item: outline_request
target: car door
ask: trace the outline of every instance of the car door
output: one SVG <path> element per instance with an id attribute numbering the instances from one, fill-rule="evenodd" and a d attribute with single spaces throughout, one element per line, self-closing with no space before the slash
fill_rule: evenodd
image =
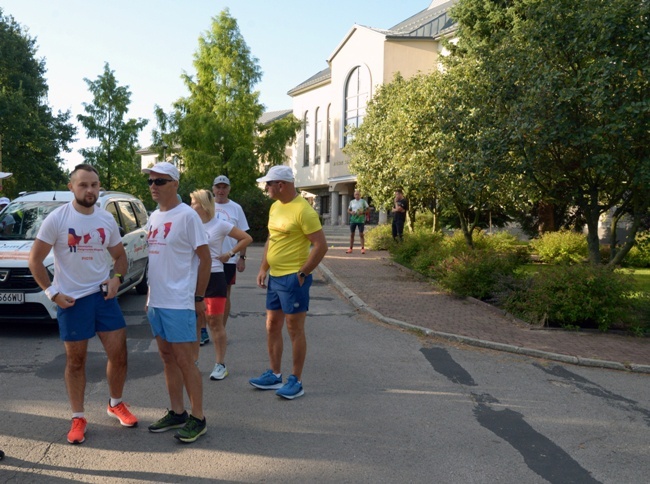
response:
<path id="1" fill-rule="evenodd" d="M 106 210 L 113 214 L 120 229 L 122 236 L 122 242 L 126 252 L 128 264 L 127 273 L 124 274 L 125 286 L 131 285 L 136 281 L 140 280 L 146 268 L 147 259 L 146 242 L 146 233 L 144 227 L 140 225 L 134 209 L 129 200 L 112 200 L 105 205 Z"/>

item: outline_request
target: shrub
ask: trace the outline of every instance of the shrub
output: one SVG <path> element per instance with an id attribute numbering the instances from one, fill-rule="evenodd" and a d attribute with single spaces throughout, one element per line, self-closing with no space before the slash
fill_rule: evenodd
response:
<path id="1" fill-rule="evenodd" d="M 521 263 L 517 253 L 501 253 L 491 250 L 476 250 L 447 258 L 432 269 L 432 273 L 441 285 L 457 295 L 465 297 L 469 296 L 484 300 L 492 296 L 497 289 L 499 281 L 505 277 L 513 275 Z"/>
<path id="2" fill-rule="evenodd" d="M 637 232 L 635 239 L 635 244 L 624 258 L 623 265 L 627 267 L 644 268 L 650 267 L 650 231 Z"/>
<path id="3" fill-rule="evenodd" d="M 391 225 L 384 224 L 382 225 L 378 225 L 365 231 L 365 243 L 366 247 L 375 250 L 388 250 L 395 244 L 392 237 L 392 230 Z"/>
<path id="4" fill-rule="evenodd" d="M 618 271 L 614 271 L 604 266 L 587 264 L 578 264 L 569 266 L 554 266 L 535 274 L 518 286 L 503 302 L 504 308 L 515 315 L 534 324 L 546 324 L 567 327 L 573 326 L 586 327 L 596 327 L 603 332 L 613 327 L 625 327 L 630 325 L 630 321 L 625 319 L 627 315 L 631 314 L 635 304 L 632 298 L 634 286 L 631 275 Z"/>
<path id="5" fill-rule="evenodd" d="M 401 243 L 395 245 L 391 248 L 391 252 L 396 261 L 407 266 L 411 266 L 414 259 L 421 253 L 435 251 L 443 237 L 442 233 L 433 233 L 426 231 L 420 230 L 410 234 L 405 234 Z"/>
<path id="6" fill-rule="evenodd" d="M 539 256 L 541 262 L 552 264 L 567 264 L 583 262 L 587 258 L 588 252 L 587 240 L 584 234 L 570 231 L 547 232 L 538 239 L 531 241 L 531 247 Z"/>
<path id="7" fill-rule="evenodd" d="M 232 199 L 241 205 L 247 219 L 250 229 L 248 232 L 252 237 L 254 242 L 259 243 L 264 243 L 268 237 L 268 218 L 270 206 L 274 201 L 267 196 L 267 195 L 257 188 L 254 188 L 245 192 L 234 194 Z"/>

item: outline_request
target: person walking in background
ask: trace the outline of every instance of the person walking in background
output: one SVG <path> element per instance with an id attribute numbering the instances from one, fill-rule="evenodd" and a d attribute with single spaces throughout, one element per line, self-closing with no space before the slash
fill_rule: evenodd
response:
<path id="1" fill-rule="evenodd" d="M 43 221 L 29 254 L 29 268 L 35 280 L 53 302 L 57 304 L 57 321 L 66 352 L 65 380 L 72 411 L 72 424 L 66 440 L 72 444 L 84 443 L 87 426 L 84 405 L 86 378 L 85 371 L 89 339 L 97 335 L 105 350 L 107 357 L 106 373 L 109 390 L 108 414 L 118 419 L 123 427 L 135 427 L 138 421 L 122 400 L 127 370 L 126 323 L 116 299 L 116 295 L 127 267 L 127 257 L 116 221 L 110 213 L 95 206 L 99 195 L 100 183 L 97 170 L 89 164 L 79 164 L 71 173 L 68 188 L 74 193 L 74 200 L 56 209 Z M 52 249 L 54 253 L 54 277 L 51 283 L 44 261 Z M 104 254 L 105 250 L 112 256 L 114 275 L 110 276 L 111 267 Z M 70 233 L 78 234 L 80 240 L 70 241 Z M 99 287 L 105 286 L 105 294 Z M 75 250 L 71 250 L 73 242 Z"/>
<path id="2" fill-rule="evenodd" d="M 225 358 L 227 346 L 227 335 L 223 320 L 227 290 L 226 280 L 223 267 L 223 263 L 229 260 L 234 254 L 243 250 L 252 242 L 252 236 L 228 223 L 215 217 L 215 206 L 213 194 L 207 190 L 198 190 L 191 193 L 191 205 L 200 217 L 207 236 L 211 259 L 211 273 L 205 296 L 207 322 L 210 329 L 215 350 L 216 363 L 210 376 L 210 380 L 221 380 L 228 376 L 228 371 L 225 364 Z M 223 241 L 228 236 L 236 240 L 236 244 L 230 252 L 223 252 Z"/>
<path id="3" fill-rule="evenodd" d="M 369 204 L 362 198 L 359 190 L 354 190 L 354 197 L 350 202 L 348 208 L 348 214 L 350 214 L 350 247 L 345 253 L 352 253 L 353 249 L 356 228 L 358 227 L 361 246 L 361 253 L 365 255 L 364 223 L 365 225 L 366 217 L 369 212 Z"/>
<path id="4" fill-rule="evenodd" d="M 249 226 L 245 214 L 241 206 L 237 203 L 229 199 L 230 187 L 230 180 L 224 175 L 219 175 L 214 179 L 213 186 L 213 193 L 215 197 L 215 214 L 216 218 L 230 223 L 237 228 L 243 231 L 249 231 Z M 226 304 L 223 319 L 223 325 L 225 329 L 229 317 L 231 305 L 231 295 L 232 287 L 236 282 L 236 272 L 244 272 L 246 265 L 246 247 L 238 253 L 233 249 L 237 242 L 237 240 L 231 237 L 226 237 L 223 246 L 224 253 L 231 252 L 235 254 L 224 265 L 224 272 L 226 277 L 227 289 Z"/>
<path id="5" fill-rule="evenodd" d="M 201 374 L 195 363 L 195 356 L 198 348 L 197 331 L 197 319 L 205 316 L 205 293 L 210 276 L 211 262 L 207 236 L 200 218 L 192 208 L 178 200 L 179 171 L 172 163 L 160 162 L 150 168 L 142 169 L 149 177 L 148 182 L 153 199 L 160 207 L 150 215 L 147 225 L 147 239 L 149 247 L 148 281 L 149 287 L 146 310 L 163 364 L 166 384 L 170 400 L 171 409 L 159 420 L 148 427 L 150 432 L 162 432 L 178 428 L 175 438 L 185 443 L 193 442 L 207 431 L 207 424 L 203 412 L 203 394 Z M 184 403 L 184 388 L 189 396 L 191 412 L 188 416 Z"/>
<path id="6" fill-rule="evenodd" d="M 392 226 L 392 235 L 395 241 L 401 242 L 403 237 L 403 232 L 409 205 L 408 204 L 408 200 L 405 198 L 401 189 L 397 189 L 395 192 L 394 206 L 392 210 L 393 215 Z"/>
<path id="7" fill-rule="evenodd" d="M 277 389 L 276 394 L 287 399 L 293 399 L 304 395 L 301 377 L 307 350 L 305 330 L 306 313 L 309 307 L 309 290 L 313 279 L 312 272 L 322 260 L 327 251 L 327 243 L 318 215 L 305 199 L 297 194 L 292 169 L 287 166 L 272 166 L 265 177 L 258 178 L 257 182 L 265 182 L 268 195 L 276 201 L 270 208 L 268 225 L 269 236 L 264 248 L 261 265 L 257 277 L 258 287 L 267 288 L 266 305 L 266 320 L 267 344 L 271 368 L 259 377 L 249 380 L 250 384 L 261 390 Z M 283 346 L 282 331 L 285 321 L 292 345 L 292 373 L 283 386 L 281 369 Z"/>

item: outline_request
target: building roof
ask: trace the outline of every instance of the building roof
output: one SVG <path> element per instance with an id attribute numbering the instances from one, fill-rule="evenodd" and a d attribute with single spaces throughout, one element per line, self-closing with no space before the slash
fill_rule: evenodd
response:
<path id="1" fill-rule="evenodd" d="M 265 125 L 277 120 L 285 117 L 294 111 L 291 109 L 285 109 L 283 110 L 271 111 L 263 113 L 258 119 L 257 122 L 260 124 Z"/>
<path id="2" fill-rule="evenodd" d="M 389 29 L 382 29 L 366 27 L 381 34 L 385 35 L 387 39 L 409 39 L 418 38 L 431 40 L 439 38 L 454 30 L 455 24 L 448 15 L 449 9 L 459 0 L 432 0 L 431 4 L 427 8 L 392 27 Z M 286 93 L 291 96 L 304 89 L 309 88 L 328 81 L 331 79 L 331 70 L 329 67 L 317 73 L 293 88 Z M 357 27 L 352 28 L 351 33 Z"/>

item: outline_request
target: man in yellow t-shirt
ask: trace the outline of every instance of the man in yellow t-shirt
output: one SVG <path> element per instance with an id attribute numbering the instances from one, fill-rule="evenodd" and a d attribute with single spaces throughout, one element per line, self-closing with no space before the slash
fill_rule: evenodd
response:
<path id="1" fill-rule="evenodd" d="M 295 188 L 293 171 L 287 166 L 274 166 L 257 182 L 265 182 L 268 195 L 276 201 L 269 211 L 269 237 L 265 245 L 261 265 L 257 277 L 258 287 L 267 288 L 266 306 L 267 312 L 266 326 L 267 332 L 267 343 L 271 368 L 259 377 L 249 380 L 250 384 L 261 390 L 277 389 L 276 394 L 287 399 L 293 399 L 304 395 L 301 377 L 306 355 L 306 340 L 304 327 L 309 304 L 309 291 L 313 277 L 311 273 L 318 265 L 327 251 L 327 242 L 317 214 L 305 199 L 298 195 Z M 292 345 L 293 364 L 292 373 L 283 385 L 281 366 L 283 343 L 282 331 L 285 320 Z"/>

